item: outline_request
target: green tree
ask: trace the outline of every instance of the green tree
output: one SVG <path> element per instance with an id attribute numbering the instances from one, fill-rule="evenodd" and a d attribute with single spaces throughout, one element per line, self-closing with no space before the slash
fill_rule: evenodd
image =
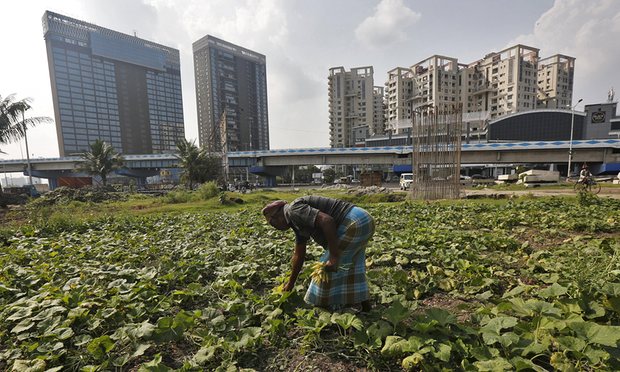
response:
<path id="1" fill-rule="evenodd" d="M 84 152 L 81 156 L 83 161 L 79 169 L 89 174 L 98 176 L 101 178 L 104 188 L 107 184 L 107 175 L 113 171 L 122 167 L 124 162 L 124 160 L 121 155 L 117 153 L 111 145 L 99 139 L 90 145 L 90 151 Z"/>
<path id="2" fill-rule="evenodd" d="M 26 131 L 28 127 L 32 127 L 39 124 L 51 122 L 53 120 L 48 117 L 35 117 L 25 118 L 25 113 L 33 107 L 30 104 L 32 100 L 29 97 L 21 100 L 15 100 L 15 95 L 11 94 L 4 98 L 0 97 L 0 145 L 7 144 L 20 139 L 26 135 Z M 0 199 L 2 196 L 2 189 L 0 185 Z"/>
<path id="3" fill-rule="evenodd" d="M 205 150 L 197 146 L 194 141 L 190 141 L 183 139 L 176 142 L 177 148 L 177 152 L 176 156 L 179 161 L 179 167 L 183 168 L 182 178 L 189 189 L 192 189 L 194 182 L 201 183 L 217 179 L 220 173 L 221 163 L 221 159 L 216 156 L 210 154 Z"/>
<path id="4" fill-rule="evenodd" d="M 323 177 L 324 181 L 326 184 L 330 184 L 333 183 L 336 177 L 336 171 L 333 169 L 335 168 L 328 168 L 323 171 Z"/>
<path id="5" fill-rule="evenodd" d="M 315 173 L 321 173 L 321 170 L 317 167 L 313 165 L 308 165 L 310 166 L 299 166 L 295 172 L 295 177 L 298 182 L 310 183 L 314 180 L 313 179 L 312 175 Z"/>
<path id="6" fill-rule="evenodd" d="M 38 124 L 50 122 L 53 120 L 48 117 L 35 117 L 25 118 L 25 112 L 33 107 L 30 105 L 31 99 L 27 98 L 20 100 L 15 100 L 15 95 L 11 94 L 3 99 L 0 95 L 0 145 L 9 143 L 20 139 L 24 137 L 26 133 L 27 127 L 32 127 Z"/>

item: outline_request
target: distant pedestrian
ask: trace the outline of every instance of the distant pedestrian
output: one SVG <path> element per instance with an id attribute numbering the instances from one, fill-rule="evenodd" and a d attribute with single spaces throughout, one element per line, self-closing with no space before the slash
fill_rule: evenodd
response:
<path id="1" fill-rule="evenodd" d="M 324 263 L 327 276 L 325 281 L 312 280 L 304 298 L 307 303 L 332 310 L 354 305 L 361 304 L 363 311 L 369 311 L 371 307 L 366 275 L 365 258 L 365 249 L 375 230 L 374 218 L 363 209 L 343 200 L 317 196 L 307 196 L 296 199 L 291 204 L 281 200 L 270 203 L 261 212 L 272 226 L 283 231 L 290 229 L 294 231 L 296 238 L 294 253 L 292 259 L 292 271 L 289 279 L 283 289 L 288 292 L 293 289 L 304 262 L 308 240 L 311 238 L 326 250 L 319 260 Z"/>

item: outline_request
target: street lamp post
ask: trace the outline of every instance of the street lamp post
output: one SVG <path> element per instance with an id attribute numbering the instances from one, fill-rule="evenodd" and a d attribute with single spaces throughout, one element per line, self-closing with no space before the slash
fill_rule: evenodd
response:
<path id="1" fill-rule="evenodd" d="M 29 186 L 33 188 L 32 175 L 32 171 L 31 167 L 29 150 L 27 136 L 27 127 L 24 123 L 24 135 L 26 150 L 27 164 L 29 180 Z M 26 123 L 25 122 L 25 112 L 26 111 L 22 110 L 22 122 Z"/>
<path id="2" fill-rule="evenodd" d="M 571 167 L 573 153 L 572 148 L 573 139 L 574 123 L 574 110 L 577 105 L 583 101 L 583 99 L 579 99 L 577 103 L 575 105 L 571 106 L 571 128 L 570 132 L 569 151 L 568 163 L 567 172 L 567 181 L 570 179 Z"/>

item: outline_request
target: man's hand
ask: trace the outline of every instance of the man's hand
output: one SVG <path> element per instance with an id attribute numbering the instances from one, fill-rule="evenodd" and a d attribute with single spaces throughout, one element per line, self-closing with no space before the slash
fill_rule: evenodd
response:
<path id="1" fill-rule="evenodd" d="M 282 290 L 285 292 L 291 291 L 294 287 L 294 282 L 292 285 L 290 282 L 284 285 Z"/>
<path id="2" fill-rule="evenodd" d="M 331 258 L 326 262 L 325 266 L 325 270 L 328 272 L 336 272 L 338 269 L 338 259 Z"/>

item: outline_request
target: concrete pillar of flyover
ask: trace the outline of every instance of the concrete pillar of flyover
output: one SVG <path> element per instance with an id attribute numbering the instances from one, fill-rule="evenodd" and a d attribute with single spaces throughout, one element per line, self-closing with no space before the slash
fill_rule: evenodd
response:
<path id="1" fill-rule="evenodd" d="M 55 190 L 58 186 L 58 178 L 56 177 L 50 177 L 48 178 L 49 190 L 51 191 Z"/>
<path id="2" fill-rule="evenodd" d="M 277 184 L 276 180 L 276 176 L 271 175 L 267 175 L 264 177 L 265 181 L 265 186 L 268 187 L 275 187 Z"/>

